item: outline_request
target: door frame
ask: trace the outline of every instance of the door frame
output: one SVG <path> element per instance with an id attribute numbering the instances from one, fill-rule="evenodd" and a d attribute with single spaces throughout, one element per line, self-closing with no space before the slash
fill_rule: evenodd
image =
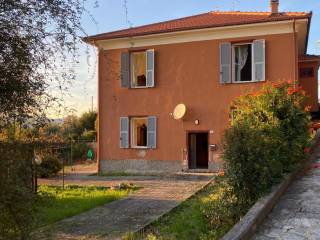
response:
<path id="1" fill-rule="evenodd" d="M 208 160 L 207 158 L 208 164 L 208 169 L 209 167 L 210 152 L 209 149 L 209 135 L 210 131 L 208 130 L 186 130 L 186 143 L 187 153 L 187 157 L 188 169 L 190 169 L 190 153 L 189 138 L 189 134 L 196 133 L 194 134 L 201 133 L 207 133 L 207 140 L 208 146 L 207 145 Z"/>

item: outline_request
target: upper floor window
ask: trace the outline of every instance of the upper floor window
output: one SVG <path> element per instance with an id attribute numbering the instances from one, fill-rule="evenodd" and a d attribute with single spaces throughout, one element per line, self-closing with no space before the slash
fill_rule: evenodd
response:
<path id="1" fill-rule="evenodd" d="M 230 42 L 220 43 L 220 83 L 231 83 L 250 82 L 265 81 L 265 40 L 254 40 L 253 42 L 247 43 L 239 43 L 231 44 Z"/>
<path id="2" fill-rule="evenodd" d="M 147 66 L 146 59 L 146 52 L 144 51 L 142 52 L 132 52 L 130 56 L 130 62 L 131 82 L 131 86 L 132 88 L 139 87 L 146 87 L 146 64 Z"/>
<path id="3" fill-rule="evenodd" d="M 243 82 L 252 81 L 252 52 L 252 44 L 250 43 L 248 44 L 237 44 L 233 45 L 233 69 L 232 74 L 233 72 L 233 78 L 235 82 Z"/>
<path id="4" fill-rule="evenodd" d="M 155 67 L 154 58 L 154 49 L 150 49 L 145 51 L 129 52 L 126 51 L 121 53 L 121 75 L 120 82 L 122 88 L 139 88 L 154 87 L 155 83 L 154 82 L 154 65 Z"/>

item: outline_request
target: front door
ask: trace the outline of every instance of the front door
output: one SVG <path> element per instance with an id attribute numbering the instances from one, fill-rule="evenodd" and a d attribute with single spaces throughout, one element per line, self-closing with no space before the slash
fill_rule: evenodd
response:
<path id="1" fill-rule="evenodd" d="M 189 155 L 188 153 L 189 159 L 189 169 L 207 169 L 208 167 L 208 133 L 188 133 L 188 147 Z"/>

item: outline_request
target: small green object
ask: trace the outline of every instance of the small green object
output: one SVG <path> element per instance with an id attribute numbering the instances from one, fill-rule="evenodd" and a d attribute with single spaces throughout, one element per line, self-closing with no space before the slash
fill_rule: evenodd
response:
<path id="1" fill-rule="evenodd" d="M 92 160 L 94 156 L 93 150 L 91 149 L 89 149 L 87 153 L 87 158 Z"/>

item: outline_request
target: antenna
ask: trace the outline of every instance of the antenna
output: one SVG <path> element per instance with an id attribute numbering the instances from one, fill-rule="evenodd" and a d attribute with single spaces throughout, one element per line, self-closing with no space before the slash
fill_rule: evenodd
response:
<path id="1" fill-rule="evenodd" d="M 128 5 L 127 7 L 128 3 L 128 0 L 123 0 L 123 4 L 122 5 L 124 9 L 125 13 L 125 19 L 126 23 L 130 26 L 128 27 L 131 28 L 133 27 L 133 23 L 129 20 L 128 15 Z"/>
<path id="2" fill-rule="evenodd" d="M 240 0 L 232 0 L 232 11 L 235 11 L 237 6 L 237 4 L 241 3 L 240 2 Z"/>

